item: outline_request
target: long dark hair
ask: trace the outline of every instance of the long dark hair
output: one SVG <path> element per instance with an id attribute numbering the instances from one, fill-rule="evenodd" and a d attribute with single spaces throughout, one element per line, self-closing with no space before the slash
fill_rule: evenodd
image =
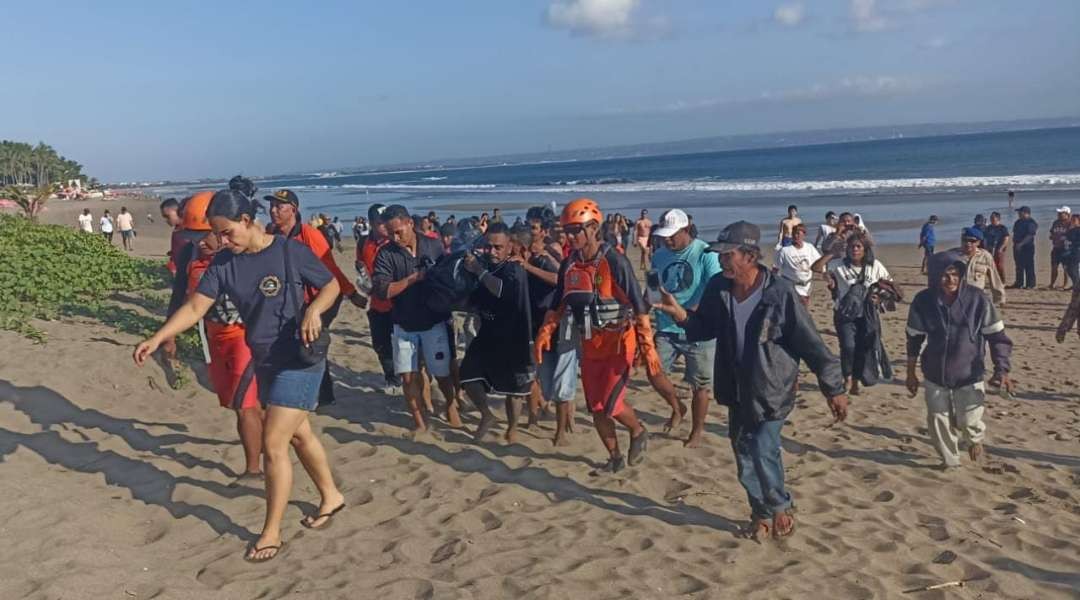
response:
<path id="1" fill-rule="evenodd" d="M 851 247 L 857 242 L 863 245 L 864 251 L 863 266 L 873 266 L 876 260 L 873 249 L 873 243 L 871 238 L 863 232 L 856 231 L 849 236 L 846 241 L 846 248 L 844 264 L 849 267 L 853 267 L 853 262 L 851 256 Z"/>

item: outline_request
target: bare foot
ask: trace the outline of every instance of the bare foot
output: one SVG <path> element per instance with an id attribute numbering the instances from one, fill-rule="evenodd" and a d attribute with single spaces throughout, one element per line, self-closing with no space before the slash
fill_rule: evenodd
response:
<path id="1" fill-rule="evenodd" d="M 666 424 L 664 425 L 663 430 L 666 433 L 670 433 L 678 429 L 687 411 L 686 404 L 679 400 L 678 406 L 678 410 L 673 410 L 671 416 Z"/>
<path id="2" fill-rule="evenodd" d="M 702 436 L 700 431 L 692 431 L 690 435 L 684 442 L 684 448 L 697 448 L 701 446 L 702 442 Z"/>
<path id="3" fill-rule="evenodd" d="M 778 538 L 787 537 L 793 533 L 795 528 L 795 522 L 793 517 L 790 512 L 784 512 L 776 514 L 773 519 L 773 537 Z"/>
<path id="4" fill-rule="evenodd" d="M 504 440 L 509 444 L 515 444 L 517 441 L 517 429 L 516 425 L 509 427 L 504 435 Z"/>
<path id="5" fill-rule="evenodd" d="M 473 436 L 474 442 L 482 442 L 484 437 L 486 436 L 495 420 L 493 414 L 489 412 L 482 412 L 481 419 Z"/>
<path id="6" fill-rule="evenodd" d="M 553 440 L 553 445 L 556 447 L 566 447 L 571 445 L 570 441 L 565 435 L 561 435 L 557 432 Z"/>
<path id="7" fill-rule="evenodd" d="M 742 537 L 761 543 L 763 539 L 767 538 L 770 532 L 770 523 L 764 519 L 755 519 L 739 532 Z"/>
<path id="8" fill-rule="evenodd" d="M 456 404 L 452 404 L 447 406 L 447 420 L 450 427 L 453 428 L 458 429 L 462 427 L 462 423 L 458 409 Z"/>
<path id="9" fill-rule="evenodd" d="M 984 449 L 983 444 L 979 443 L 975 443 L 970 446 L 968 450 L 969 455 L 970 459 L 974 462 L 978 462 L 984 453 Z"/>

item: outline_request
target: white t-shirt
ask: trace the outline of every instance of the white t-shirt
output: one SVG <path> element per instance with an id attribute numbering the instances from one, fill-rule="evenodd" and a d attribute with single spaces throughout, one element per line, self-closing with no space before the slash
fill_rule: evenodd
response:
<path id="1" fill-rule="evenodd" d="M 819 244 L 823 244 L 826 239 L 828 239 L 829 235 L 835 233 L 836 229 L 835 227 L 827 224 L 822 224 L 819 226 L 819 230 L 818 239 L 815 241 Z"/>
<path id="2" fill-rule="evenodd" d="M 102 233 L 112 233 L 114 229 L 112 219 L 108 216 L 102 216 L 100 220 L 100 229 Z"/>
<path id="3" fill-rule="evenodd" d="M 92 222 L 93 224 L 93 219 L 92 215 L 88 214 L 80 214 L 78 217 L 78 221 L 81 231 L 88 233 L 92 233 L 93 231 Z"/>
<path id="4" fill-rule="evenodd" d="M 120 213 L 116 218 L 116 223 L 120 231 L 129 231 L 133 229 L 133 217 L 131 213 Z"/>
<path id="5" fill-rule="evenodd" d="M 838 306 L 841 299 L 845 297 L 850 287 L 856 283 L 862 271 L 862 267 L 854 267 L 845 265 L 843 258 L 836 258 L 829 262 L 827 268 L 827 274 L 831 275 L 836 282 L 836 294 L 834 302 L 834 309 Z M 865 266 L 865 285 L 869 286 L 880 280 L 891 280 L 891 276 L 882 263 L 875 259 L 874 264 Z"/>
<path id="6" fill-rule="evenodd" d="M 813 274 L 809 267 L 822 256 L 816 247 L 804 242 L 801 248 L 797 248 L 793 245 L 784 247 L 777 251 L 774 263 L 782 277 L 794 283 L 797 293 L 802 296 L 809 296 Z"/>
<path id="7" fill-rule="evenodd" d="M 738 302 L 732 295 L 730 307 L 735 323 L 736 346 L 737 352 L 736 360 L 740 360 L 745 350 L 746 330 L 749 318 L 760 301 L 762 297 L 763 286 L 763 281 L 742 303 Z"/>

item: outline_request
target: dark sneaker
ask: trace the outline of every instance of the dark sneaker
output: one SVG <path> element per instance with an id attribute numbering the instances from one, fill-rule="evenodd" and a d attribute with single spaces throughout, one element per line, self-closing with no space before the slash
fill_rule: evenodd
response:
<path id="1" fill-rule="evenodd" d="M 628 465 L 635 466 L 643 461 L 645 453 L 647 449 L 648 439 L 648 431 L 643 428 L 641 433 L 636 437 L 631 438 L 628 454 Z"/>
<path id="2" fill-rule="evenodd" d="M 610 457 L 607 463 L 592 472 L 593 475 L 598 475 L 608 473 L 614 474 L 620 472 L 625 466 L 625 462 L 621 455 L 620 455 Z"/>

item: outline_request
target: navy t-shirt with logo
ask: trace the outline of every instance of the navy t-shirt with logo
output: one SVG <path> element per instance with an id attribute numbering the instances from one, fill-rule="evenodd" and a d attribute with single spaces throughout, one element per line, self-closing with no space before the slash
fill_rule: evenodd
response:
<path id="1" fill-rule="evenodd" d="M 227 294 L 237 307 L 246 327 L 246 341 L 257 361 L 263 364 L 285 365 L 296 358 L 299 346 L 297 340 L 298 321 L 296 307 L 304 308 L 304 287 L 321 288 L 330 283 L 334 276 L 308 247 L 299 242 L 275 236 L 273 242 L 265 249 L 257 253 L 233 254 L 229 252 L 219 253 L 201 279 L 196 293 L 215 299 L 222 293 Z M 285 278 L 285 251 L 287 247 L 292 275 Z M 293 288 L 286 293 L 285 284 L 288 279 Z"/>

